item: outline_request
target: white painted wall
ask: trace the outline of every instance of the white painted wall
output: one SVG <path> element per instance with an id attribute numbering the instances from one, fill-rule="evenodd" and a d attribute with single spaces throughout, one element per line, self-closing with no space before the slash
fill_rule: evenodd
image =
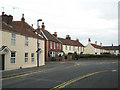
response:
<path id="1" fill-rule="evenodd" d="M 77 52 L 77 54 L 81 54 L 79 53 L 83 52 L 83 47 L 79 47 L 79 51 L 78 48 L 78 46 L 71 46 L 71 50 L 69 49 L 70 45 L 64 45 L 63 46 L 63 50 L 65 53 L 65 54 Z M 66 51 L 66 46 L 67 46 L 67 50 Z M 73 49 L 74 48 L 76 49 Z"/>
<path id="2" fill-rule="evenodd" d="M 8 70 L 17 69 L 21 67 L 23 68 L 32 67 L 36 67 L 37 65 L 37 52 L 36 54 L 37 46 L 37 39 L 32 37 L 28 37 L 29 43 L 29 45 L 27 46 L 25 46 L 25 37 L 24 35 L 16 34 L 16 45 L 14 46 L 11 45 L 11 32 L 6 31 L 2 31 L 2 39 L 3 41 L 2 45 L 4 45 L 8 47 L 11 51 L 16 51 L 16 62 L 15 64 L 11 64 L 10 61 L 10 57 L 11 55 L 9 54 L 12 54 L 7 52 L 5 56 L 5 70 Z M 41 42 L 40 47 L 41 47 L 43 52 L 40 54 L 40 65 L 44 65 L 44 40 L 41 40 Z M 28 52 L 28 63 L 25 63 L 25 52 Z M 31 61 L 31 53 L 34 53 L 34 59 L 35 59 L 34 63 L 32 62 Z"/>
<path id="3" fill-rule="evenodd" d="M 100 52 L 101 50 L 93 47 L 89 42 L 88 44 L 84 49 L 84 54 L 95 54 L 96 51 L 99 56 L 100 54 Z"/>

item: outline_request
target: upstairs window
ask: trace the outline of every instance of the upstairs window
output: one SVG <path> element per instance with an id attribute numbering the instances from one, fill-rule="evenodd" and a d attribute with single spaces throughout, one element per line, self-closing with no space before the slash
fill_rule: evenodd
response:
<path id="1" fill-rule="evenodd" d="M 79 48 L 78 46 L 78 50 L 79 52 Z"/>
<path id="2" fill-rule="evenodd" d="M 50 49 L 52 49 L 52 42 L 50 42 Z"/>
<path id="3" fill-rule="evenodd" d="M 16 44 L 16 34 L 15 33 L 11 33 L 11 45 L 15 46 Z"/>
<path id="4" fill-rule="evenodd" d="M 67 51 L 67 47 L 66 45 L 66 49 Z"/>
<path id="5" fill-rule="evenodd" d="M 54 43 L 54 50 L 55 48 L 55 41 Z"/>
<path id="6" fill-rule="evenodd" d="M 40 47 L 40 39 L 38 39 L 38 47 Z"/>
<path id="7" fill-rule="evenodd" d="M 28 46 L 28 38 L 29 37 L 25 36 L 25 46 Z"/>
<path id="8" fill-rule="evenodd" d="M 57 50 L 58 48 L 58 42 L 57 44 Z"/>
<path id="9" fill-rule="evenodd" d="M 69 50 L 71 50 L 71 46 L 69 46 Z"/>
<path id="10" fill-rule="evenodd" d="M 60 51 L 61 49 L 61 43 L 60 45 Z"/>

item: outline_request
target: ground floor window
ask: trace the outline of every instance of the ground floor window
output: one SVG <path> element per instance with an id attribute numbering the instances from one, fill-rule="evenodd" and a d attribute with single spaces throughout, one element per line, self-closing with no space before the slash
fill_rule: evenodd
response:
<path id="1" fill-rule="evenodd" d="M 15 64 L 15 60 L 16 54 L 15 52 L 11 52 L 11 61 L 10 62 L 14 64 Z"/>
<path id="2" fill-rule="evenodd" d="M 25 63 L 28 63 L 28 53 L 25 53 Z"/>
<path id="3" fill-rule="evenodd" d="M 34 53 L 31 53 L 31 62 L 34 62 Z"/>

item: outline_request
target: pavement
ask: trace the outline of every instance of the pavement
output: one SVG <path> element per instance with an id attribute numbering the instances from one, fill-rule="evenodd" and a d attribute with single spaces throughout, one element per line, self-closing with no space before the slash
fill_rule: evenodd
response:
<path id="1" fill-rule="evenodd" d="M 48 88 L 51 90 L 67 88 L 118 88 L 118 75 L 119 77 L 118 70 L 119 72 L 118 60 L 75 60 L 77 61 L 61 62 L 47 62 L 45 66 L 30 68 L 22 69 L 7 71 L 3 71 L 3 78 L 1 79 L 3 83 L 3 88 L 42 88 Z"/>

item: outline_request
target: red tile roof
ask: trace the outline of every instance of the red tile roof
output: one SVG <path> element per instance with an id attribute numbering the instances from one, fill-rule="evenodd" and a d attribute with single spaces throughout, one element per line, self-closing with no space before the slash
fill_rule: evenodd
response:
<path id="1" fill-rule="evenodd" d="M 78 46 L 84 47 L 81 43 L 75 40 L 72 40 L 61 38 L 58 37 L 59 40 L 65 45 Z"/>
<path id="2" fill-rule="evenodd" d="M 104 46 L 102 47 L 106 50 L 119 50 L 119 46 Z"/>
<path id="3" fill-rule="evenodd" d="M 2 30 L 13 32 L 23 35 L 30 37 L 37 38 L 44 40 L 44 39 L 38 36 L 32 31 L 36 30 L 32 28 L 28 23 L 21 21 L 13 21 L 9 24 L 4 21 L 2 21 Z M 24 23 L 24 26 L 21 25 Z"/>
<path id="4" fill-rule="evenodd" d="M 43 37 L 46 39 L 47 37 L 48 40 L 51 41 L 59 43 L 63 43 L 62 42 L 49 32 L 46 30 L 42 29 L 40 30 L 44 33 Z M 45 34 L 46 37 L 46 38 L 44 37 Z"/>
<path id="5" fill-rule="evenodd" d="M 94 48 L 103 49 L 103 47 L 98 45 L 94 44 L 91 43 L 91 44 Z"/>

